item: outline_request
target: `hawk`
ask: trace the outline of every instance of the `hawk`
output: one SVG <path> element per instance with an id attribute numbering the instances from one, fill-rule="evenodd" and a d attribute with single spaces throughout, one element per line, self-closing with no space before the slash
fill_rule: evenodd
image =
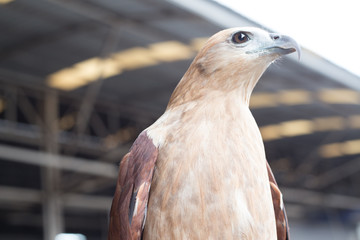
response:
<path id="1" fill-rule="evenodd" d="M 297 51 L 300 57 L 300 47 L 292 38 L 251 27 L 225 29 L 212 36 L 197 55 L 172 94 L 165 112 L 158 120 L 139 135 L 129 152 L 121 161 L 118 179 L 110 215 L 109 240 L 130 239 L 251 239 L 282 240 L 289 239 L 289 229 L 281 193 L 266 159 L 262 138 L 258 127 L 249 109 L 249 102 L 252 91 L 261 76 L 271 63 L 282 56 Z"/>

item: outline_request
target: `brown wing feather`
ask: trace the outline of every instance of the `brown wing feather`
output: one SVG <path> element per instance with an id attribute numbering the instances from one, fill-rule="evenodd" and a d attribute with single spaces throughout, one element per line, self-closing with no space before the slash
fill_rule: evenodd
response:
<path id="1" fill-rule="evenodd" d="M 147 136 L 146 132 L 142 132 L 139 136 L 131 148 L 129 153 L 125 155 L 120 165 L 118 180 L 114 196 L 110 213 L 110 218 L 108 240 L 130 240 L 141 239 L 142 230 L 145 223 L 146 213 L 150 187 L 155 164 L 157 158 L 158 152 L 151 139 Z"/>
<path id="2" fill-rule="evenodd" d="M 277 236 L 278 240 L 288 240 L 290 239 L 288 222 L 285 208 L 282 201 L 282 195 L 279 189 L 271 169 L 268 163 L 267 162 L 267 167 L 269 178 L 273 202 L 276 221 L 277 232 Z"/>

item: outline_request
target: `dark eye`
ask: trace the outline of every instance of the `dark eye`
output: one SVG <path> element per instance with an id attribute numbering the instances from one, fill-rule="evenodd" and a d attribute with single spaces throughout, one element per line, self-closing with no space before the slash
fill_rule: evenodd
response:
<path id="1" fill-rule="evenodd" d="M 241 44 L 246 42 L 250 40 L 249 35 L 248 37 L 247 33 L 241 31 L 236 33 L 232 36 L 232 42 L 236 44 Z"/>

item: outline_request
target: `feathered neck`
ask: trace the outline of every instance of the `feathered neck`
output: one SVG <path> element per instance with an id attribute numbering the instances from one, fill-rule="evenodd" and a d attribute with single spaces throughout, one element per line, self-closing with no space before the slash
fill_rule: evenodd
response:
<path id="1" fill-rule="evenodd" d="M 201 102 L 201 100 L 206 98 L 207 95 L 214 91 L 226 99 L 229 96 L 236 96 L 239 103 L 249 106 L 250 97 L 253 90 L 259 79 L 267 67 L 259 69 L 252 69 L 245 71 L 239 71 L 239 69 L 233 69 L 230 67 L 226 67 L 223 69 L 215 69 L 212 71 L 205 69 L 203 65 L 194 61 L 177 86 L 172 95 L 168 104 L 167 109 L 171 109 L 180 105 L 195 101 Z"/>

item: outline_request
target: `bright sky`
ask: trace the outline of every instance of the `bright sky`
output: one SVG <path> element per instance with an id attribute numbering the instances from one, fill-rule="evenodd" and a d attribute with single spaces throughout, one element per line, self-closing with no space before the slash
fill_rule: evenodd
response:
<path id="1" fill-rule="evenodd" d="M 299 1 L 279 0 L 248 0 L 244 1 L 238 0 L 215 0 L 218 2 L 236 11 L 254 21 L 277 32 L 288 35 L 297 40 L 299 44 L 338 65 L 359 76 L 360 76 L 360 0 L 344 0 L 340 1 L 330 0 L 303 0 Z"/>

